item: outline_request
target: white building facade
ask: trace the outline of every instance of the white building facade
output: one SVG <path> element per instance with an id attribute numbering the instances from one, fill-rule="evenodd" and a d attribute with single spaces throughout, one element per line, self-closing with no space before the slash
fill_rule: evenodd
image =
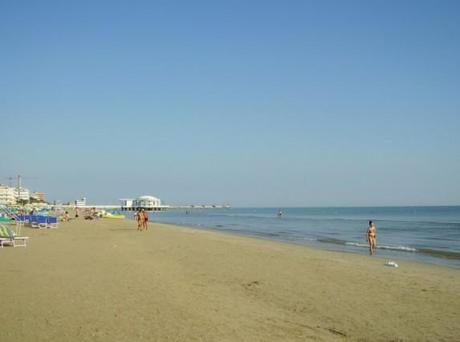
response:
<path id="1" fill-rule="evenodd" d="M 17 203 L 17 189 L 9 186 L 0 184 L 0 204 L 7 205 L 12 205 Z"/>
<path id="2" fill-rule="evenodd" d="M 30 200 L 30 192 L 28 189 L 24 188 L 20 187 L 22 188 L 12 188 L 16 190 L 16 197 L 17 201 L 22 201 L 29 202 Z"/>
<path id="3" fill-rule="evenodd" d="M 11 205 L 17 204 L 20 201 L 25 202 L 29 202 L 30 200 L 30 192 L 28 189 L 21 187 L 20 188 L 3 185 L 0 184 L 0 204 L 4 204 Z"/>
<path id="4" fill-rule="evenodd" d="M 121 210 L 134 210 L 143 209 L 151 211 L 164 210 L 170 207 L 166 205 L 163 205 L 161 200 L 153 196 L 145 195 L 139 197 L 135 199 L 121 199 Z"/>
<path id="5" fill-rule="evenodd" d="M 84 198 L 75 201 L 75 206 L 78 207 L 82 207 L 86 206 L 86 197 L 82 197 Z"/>
<path id="6" fill-rule="evenodd" d="M 155 197 L 145 195 L 133 200 L 133 205 L 134 207 L 147 208 L 152 208 L 161 206 L 161 200 Z"/>
<path id="7" fill-rule="evenodd" d="M 121 209 L 124 210 L 128 210 L 133 207 L 133 199 L 120 199 L 121 203 Z"/>

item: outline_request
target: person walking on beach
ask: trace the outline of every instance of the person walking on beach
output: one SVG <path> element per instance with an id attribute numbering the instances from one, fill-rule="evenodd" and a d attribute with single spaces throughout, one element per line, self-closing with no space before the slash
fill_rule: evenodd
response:
<path id="1" fill-rule="evenodd" d="M 135 214 L 135 218 L 137 222 L 137 229 L 138 231 L 142 230 L 143 222 L 143 215 L 141 210 L 139 209 Z"/>
<path id="2" fill-rule="evenodd" d="M 369 223 L 366 236 L 368 244 L 369 244 L 369 249 L 370 255 L 374 255 L 375 254 L 376 246 L 376 228 L 375 224 L 371 221 L 369 221 Z"/>
<path id="3" fill-rule="evenodd" d="M 141 215 L 143 215 L 142 228 L 146 230 L 148 230 L 148 219 L 149 219 L 147 211 L 146 211 L 143 209 L 142 208 Z"/>

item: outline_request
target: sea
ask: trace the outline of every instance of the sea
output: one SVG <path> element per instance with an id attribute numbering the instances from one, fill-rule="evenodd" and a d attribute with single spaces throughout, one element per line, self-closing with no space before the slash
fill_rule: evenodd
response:
<path id="1" fill-rule="evenodd" d="M 426 206 L 424 207 L 355 207 L 305 208 L 271 208 L 173 209 L 166 211 L 150 213 L 150 221 L 167 223 L 260 238 L 316 247 L 319 248 L 368 255 L 368 246 L 366 240 L 366 233 L 369 219 L 373 221 L 377 228 L 377 255 L 390 260 L 408 260 L 452 267 L 460 269 L 460 206 Z"/>

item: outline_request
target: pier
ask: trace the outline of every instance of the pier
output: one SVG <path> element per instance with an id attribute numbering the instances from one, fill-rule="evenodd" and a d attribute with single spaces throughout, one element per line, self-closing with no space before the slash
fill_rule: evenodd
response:
<path id="1" fill-rule="evenodd" d="M 55 205 L 62 208 L 75 209 L 75 208 L 82 209 L 90 209 L 95 208 L 99 210 L 111 210 L 130 211 L 134 211 L 142 209 L 149 211 L 161 211 L 179 209 L 225 209 L 231 207 L 228 205 L 203 204 L 195 205 L 169 205 L 147 206 L 126 206 L 110 204 L 104 204 L 82 205 L 67 204 L 65 205 Z"/>

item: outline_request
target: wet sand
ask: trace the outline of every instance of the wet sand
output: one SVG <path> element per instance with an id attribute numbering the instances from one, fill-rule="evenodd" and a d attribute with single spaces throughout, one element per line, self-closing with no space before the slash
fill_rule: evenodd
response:
<path id="1" fill-rule="evenodd" d="M 400 261 L 399 268 L 385 267 L 381 258 L 320 250 L 280 243 L 161 224 L 152 224 L 147 232 L 137 232 L 133 221 L 101 219 L 96 221 L 81 220 L 60 224 L 60 229 L 36 230 L 24 228 L 22 234 L 31 237 L 27 248 L 0 248 L 0 286 L 2 294 L 0 341 L 310 341 L 458 341 L 460 337 L 460 270 Z"/>

